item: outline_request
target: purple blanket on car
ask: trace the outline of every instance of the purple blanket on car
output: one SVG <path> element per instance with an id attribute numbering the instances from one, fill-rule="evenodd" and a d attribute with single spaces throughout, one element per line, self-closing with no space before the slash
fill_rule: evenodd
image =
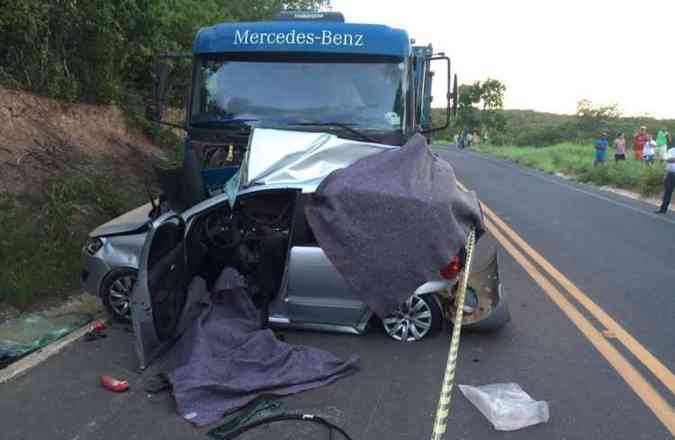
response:
<path id="1" fill-rule="evenodd" d="M 439 279 L 439 272 L 465 244 L 471 226 L 481 227 L 482 215 L 475 193 L 459 191 L 453 168 L 429 149 L 423 136 L 417 134 L 403 147 L 365 157 L 345 168 L 332 172 L 321 183 L 306 206 L 306 216 L 320 246 L 354 292 L 381 318 L 390 314 L 420 286 L 428 281 Z"/>
<path id="2" fill-rule="evenodd" d="M 192 423 L 201 426 L 217 421 L 226 413 L 241 408 L 261 395 L 284 396 L 323 386 L 356 371 L 358 360 L 356 356 L 344 362 L 327 352 L 311 347 L 292 345 L 279 341 L 270 329 L 260 329 L 258 312 L 245 290 L 245 281 L 235 270 L 227 268 L 223 271 L 212 292 L 207 292 L 205 280 L 195 277 L 189 288 L 189 294 L 203 299 L 197 306 L 199 315 L 178 341 L 172 353 L 172 361 L 176 367 L 169 374 L 179 414 Z"/>

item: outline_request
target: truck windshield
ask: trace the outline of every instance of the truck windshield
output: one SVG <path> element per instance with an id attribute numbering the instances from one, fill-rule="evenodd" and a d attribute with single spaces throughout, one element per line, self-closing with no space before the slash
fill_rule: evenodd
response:
<path id="1" fill-rule="evenodd" d="M 271 62 L 231 61 L 203 59 L 198 70 L 197 86 L 192 109 L 192 123 L 215 123 L 240 120 L 255 120 L 258 125 L 286 125 L 316 123 L 339 123 L 362 129 L 393 130 L 400 131 L 403 118 L 403 93 L 404 65 L 401 61 L 379 62 Z"/>

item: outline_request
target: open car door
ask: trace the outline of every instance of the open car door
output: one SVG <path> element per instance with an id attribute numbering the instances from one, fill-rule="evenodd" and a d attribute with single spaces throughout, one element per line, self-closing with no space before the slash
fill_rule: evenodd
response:
<path id="1" fill-rule="evenodd" d="M 142 370 L 171 346 L 176 338 L 178 326 L 186 301 L 187 279 L 185 249 L 185 222 L 181 217 L 173 213 L 167 213 L 156 220 L 150 227 L 141 256 L 138 278 L 131 297 L 131 311 L 137 351 Z"/>

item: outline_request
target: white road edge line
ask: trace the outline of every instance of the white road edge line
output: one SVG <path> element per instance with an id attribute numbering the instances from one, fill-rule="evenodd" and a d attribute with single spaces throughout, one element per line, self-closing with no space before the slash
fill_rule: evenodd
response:
<path id="1" fill-rule="evenodd" d="M 92 329 L 92 323 L 88 323 L 87 325 L 59 339 L 13 363 L 4 369 L 0 371 L 0 384 L 5 383 L 18 376 L 28 371 L 61 351 L 66 347 L 79 339 Z M 106 323 L 108 319 L 95 319 L 91 322 L 98 320 Z"/>
<path id="2" fill-rule="evenodd" d="M 477 153 L 468 151 L 460 152 L 479 158 L 495 165 L 504 165 L 520 172 L 524 174 L 532 176 L 556 185 L 570 189 L 608 202 L 648 216 L 675 225 L 675 222 L 669 218 L 662 215 L 658 215 L 643 209 L 637 208 L 628 204 L 621 202 L 612 199 L 577 187 L 573 185 L 568 184 L 552 179 L 548 178 L 541 174 L 535 173 L 506 161 Z M 452 151 L 449 147 L 444 150 L 449 152 Z M 642 203 L 647 203 L 645 202 L 639 201 Z M 621 195 L 617 196 L 626 197 Z"/>

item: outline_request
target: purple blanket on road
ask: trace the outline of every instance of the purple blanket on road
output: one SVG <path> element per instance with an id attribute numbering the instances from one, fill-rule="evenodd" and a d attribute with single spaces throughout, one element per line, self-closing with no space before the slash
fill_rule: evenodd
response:
<path id="1" fill-rule="evenodd" d="M 259 329 L 259 318 L 257 310 L 246 292 L 244 279 L 234 269 L 225 269 L 216 284 L 212 293 L 207 292 L 205 280 L 195 277 L 189 288 L 189 294 L 202 298 L 199 315 L 177 343 L 171 355 L 176 366 L 169 374 L 179 414 L 192 423 L 201 426 L 217 421 L 226 413 L 242 407 L 262 395 L 280 396 L 293 394 L 325 385 L 356 371 L 358 360 L 356 355 L 345 362 L 325 351 L 310 347 L 292 345 L 279 341 L 270 329 Z"/>

